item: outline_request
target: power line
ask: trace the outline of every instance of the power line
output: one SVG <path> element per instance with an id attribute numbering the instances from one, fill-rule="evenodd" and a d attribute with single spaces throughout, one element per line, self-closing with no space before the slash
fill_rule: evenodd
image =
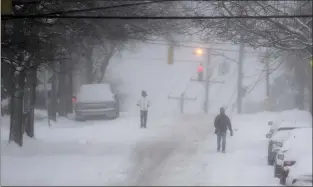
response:
<path id="1" fill-rule="evenodd" d="M 23 15 L 3 15 L 0 17 L 10 17 L 9 19 L 13 17 L 15 17 L 13 18 L 22 16 L 24 18 L 63 18 L 67 17 L 69 18 L 73 16 L 65 16 L 61 14 L 65 14 L 78 13 L 85 12 L 89 12 L 93 11 L 106 10 L 111 9 L 128 7 L 144 5 L 157 3 L 170 1 L 168 0 L 155 0 L 153 1 L 148 1 L 133 3 L 124 4 L 114 5 L 102 7 L 91 8 L 74 10 L 61 11 L 44 14 Z M 13 5 L 17 5 L 32 4 L 41 3 L 41 0 L 37 0 L 39 1 L 32 1 L 17 3 L 19 2 L 13 2 Z M 110 0 L 106 0 L 104 1 L 108 1 Z M 56 16 L 58 17 L 53 17 Z"/>
<path id="2" fill-rule="evenodd" d="M 42 2 L 42 0 L 38 0 L 26 1 L 13 0 L 12 3 L 14 5 L 34 4 Z M 166 0 L 164 1 L 171 2 L 184 2 L 188 1 L 195 2 L 216 2 L 217 0 Z M 130 2 L 139 1 L 137 2 L 143 1 L 147 1 L 145 0 L 83 0 L 86 1 L 104 1 L 111 2 L 115 1 L 122 2 Z M 286 1 L 293 2 L 303 2 L 308 0 L 288 0 Z M 218 0 L 220 2 L 228 2 L 231 0 Z M 78 2 L 75 0 L 65 0 L 68 2 Z M 256 1 L 254 0 L 235 0 L 238 1 Z M 278 2 L 282 0 L 280 0 L 270 0 L 273 2 Z M 58 1 L 64 1 L 62 0 L 55 0 Z"/>
<path id="3" fill-rule="evenodd" d="M 37 15 L 40 16 L 53 15 L 62 14 L 77 13 L 82 12 L 86 12 L 102 10 L 106 10 L 110 9 L 119 8 L 135 6 L 151 4 L 163 2 L 168 1 L 166 0 L 155 0 L 153 1 L 149 1 L 134 3 L 124 4 L 116 5 L 101 7 L 85 9 L 74 10 L 62 11 L 56 12 L 45 14 Z"/>
<path id="4" fill-rule="evenodd" d="M 40 18 L 51 19 L 58 19 L 56 18 L 63 19 L 102 19 L 129 20 L 179 20 L 210 19 L 260 19 L 281 18 L 312 18 L 313 16 L 312 14 L 286 15 L 278 15 L 256 16 L 93 16 L 77 15 L 73 16 L 69 15 L 59 15 L 40 14 L 36 15 L 3 15 L 1 16 L 1 20 L 17 19 L 36 19 Z M 53 14 L 57 14 L 59 13 L 50 13 Z M 76 10 L 79 11 L 84 11 L 82 10 Z M 88 11 L 93 11 L 89 9 Z"/>

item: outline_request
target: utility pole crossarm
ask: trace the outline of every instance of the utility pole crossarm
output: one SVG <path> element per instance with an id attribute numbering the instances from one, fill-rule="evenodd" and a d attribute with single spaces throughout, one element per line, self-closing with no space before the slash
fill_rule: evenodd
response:
<path id="1" fill-rule="evenodd" d="M 184 106 L 185 100 L 193 101 L 197 99 L 198 98 L 193 98 L 185 97 L 184 91 L 183 93 L 181 93 L 180 97 L 178 97 L 168 96 L 168 99 L 172 99 L 179 100 L 180 102 L 180 111 L 182 115 L 184 112 Z"/>
<path id="2" fill-rule="evenodd" d="M 214 80 L 209 80 L 209 83 L 213 84 L 218 83 L 223 84 L 226 82 L 222 81 Z M 206 83 L 206 80 L 198 81 L 198 79 L 192 78 L 190 80 L 195 82 L 199 82 Z"/>
<path id="3" fill-rule="evenodd" d="M 197 97 L 193 98 L 191 98 L 185 97 L 184 100 L 191 100 L 192 101 L 197 100 Z"/>
<path id="4" fill-rule="evenodd" d="M 208 81 L 211 83 L 215 83 L 224 84 L 226 82 L 223 81 L 213 80 Z"/>
<path id="5" fill-rule="evenodd" d="M 178 97 L 168 96 L 168 99 L 178 99 L 178 100 L 182 98 L 180 97 Z"/>

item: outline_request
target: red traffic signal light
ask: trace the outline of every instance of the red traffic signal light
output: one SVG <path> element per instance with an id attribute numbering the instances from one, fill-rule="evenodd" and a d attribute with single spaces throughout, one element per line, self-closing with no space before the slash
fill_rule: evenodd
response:
<path id="1" fill-rule="evenodd" d="M 200 73 L 202 73 L 204 69 L 202 65 L 199 65 L 198 69 L 197 70 L 198 73 L 202 72 Z"/>
<path id="2" fill-rule="evenodd" d="M 76 96 L 73 96 L 72 98 L 72 102 L 75 103 L 76 103 L 77 99 Z"/>

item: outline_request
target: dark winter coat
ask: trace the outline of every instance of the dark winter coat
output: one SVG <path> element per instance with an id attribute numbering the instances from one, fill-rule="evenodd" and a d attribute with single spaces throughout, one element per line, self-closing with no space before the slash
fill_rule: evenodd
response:
<path id="1" fill-rule="evenodd" d="M 231 122 L 229 118 L 226 114 L 218 114 L 214 121 L 214 125 L 216 129 L 215 133 L 220 132 L 226 132 L 228 128 L 232 133 L 232 127 Z"/>

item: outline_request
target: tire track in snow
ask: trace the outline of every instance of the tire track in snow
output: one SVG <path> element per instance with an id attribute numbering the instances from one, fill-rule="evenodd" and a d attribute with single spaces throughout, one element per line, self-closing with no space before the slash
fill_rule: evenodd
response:
<path id="1" fill-rule="evenodd" d="M 208 121 L 208 117 L 203 118 L 203 120 L 196 119 L 192 116 L 184 116 L 180 122 L 180 124 L 176 124 L 174 128 L 169 136 L 165 136 L 162 140 L 144 142 L 140 142 L 135 149 L 131 161 L 134 162 L 134 167 L 129 170 L 129 174 L 125 182 L 128 185 L 135 185 L 140 186 L 153 185 L 160 180 L 161 174 L 164 173 L 167 167 L 172 167 L 171 159 L 176 152 L 180 153 L 185 157 L 190 157 L 190 154 L 195 154 L 197 147 L 194 142 L 204 139 L 212 128 L 210 128 L 210 122 Z"/>

